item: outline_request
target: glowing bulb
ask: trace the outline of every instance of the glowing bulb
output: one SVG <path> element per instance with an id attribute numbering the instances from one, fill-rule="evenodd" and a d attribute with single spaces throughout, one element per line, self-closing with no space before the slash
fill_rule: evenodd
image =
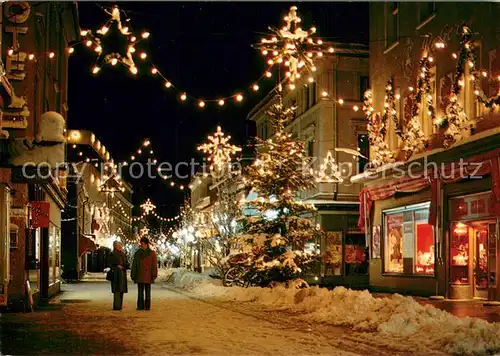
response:
<path id="1" fill-rule="evenodd" d="M 176 183 L 172 182 L 169 184 L 173 187 L 175 184 Z"/>
<path id="2" fill-rule="evenodd" d="M 327 97 L 328 95 L 329 94 L 325 91 L 323 91 L 322 94 L 323 97 Z"/>
<path id="3" fill-rule="evenodd" d="M 267 63 L 270 65 L 273 65 L 274 63 L 275 62 L 271 59 L 269 59 Z"/>
<path id="4" fill-rule="evenodd" d="M 276 56 L 278 55 L 278 51 L 273 51 L 273 55 Z"/>
<path id="5" fill-rule="evenodd" d="M 311 33 L 315 33 L 317 31 L 316 27 L 313 27 L 310 29 Z"/>
<path id="6" fill-rule="evenodd" d="M 132 36 L 130 39 L 131 42 L 134 42 L 138 39 L 134 36 Z"/>
<path id="7" fill-rule="evenodd" d="M 221 98 L 218 102 L 218 105 L 223 106 L 225 103 L 226 102 L 222 99 Z"/>
<path id="8" fill-rule="evenodd" d="M 396 100 L 399 100 L 400 98 L 400 94 L 396 94 L 395 96 Z"/>
<path id="9" fill-rule="evenodd" d="M 109 30 L 109 28 L 107 26 L 103 26 L 101 29 L 101 32 L 104 36 Z"/>
<path id="10" fill-rule="evenodd" d="M 184 92 L 183 94 L 181 94 L 180 98 L 183 102 L 184 101 L 187 99 L 187 96 Z"/>
<path id="11" fill-rule="evenodd" d="M 321 39 L 316 42 L 320 45 L 324 44 L 323 43 L 323 41 Z"/>
<path id="12" fill-rule="evenodd" d="M 452 53 L 452 57 L 455 59 L 459 58 L 457 57 L 459 56 L 455 53 Z"/>
<path id="13" fill-rule="evenodd" d="M 290 84 L 289 86 L 290 90 L 294 90 L 296 86 L 294 85 L 296 84 Z"/>
<path id="14" fill-rule="evenodd" d="M 256 84 L 254 84 L 252 88 L 253 88 L 254 91 L 258 91 L 259 90 L 259 86 Z"/>
<path id="15" fill-rule="evenodd" d="M 480 93 L 479 90 L 475 90 L 474 93 L 476 96 L 479 96 Z"/>
<path id="16" fill-rule="evenodd" d="M 50 52 L 49 54 L 49 58 L 51 58 L 51 59 L 55 57 L 55 53 L 54 52 Z"/>
<path id="17" fill-rule="evenodd" d="M 152 74 L 157 74 L 158 70 L 156 68 L 152 68 L 151 71 Z"/>
<path id="18" fill-rule="evenodd" d="M 329 47 L 331 48 L 328 48 L 328 52 L 330 53 L 334 53 L 334 51 L 335 51 L 333 47 Z"/>
<path id="19" fill-rule="evenodd" d="M 141 36 L 143 39 L 147 39 L 150 35 L 150 33 L 146 31 L 147 32 L 143 32 Z"/>
<path id="20" fill-rule="evenodd" d="M 344 100 L 340 98 L 339 100 L 338 98 L 338 102 L 341 106 L 342 104 L 343 106 Z"/>
<path id="21" fill-rule="evenodd" d="M 239 103 L 240 102 L 243 100 L 243 96 L 240 94 L 239 93 L 236 97 L 236 99 Z"/>
<path id="22" fill-rule="evenodd" d="M 322 52 L 318 52 L 317 55 L 318 57 L 322 57 L 323 55 L 323 53 Z"/>
<path id="23" fill-rule="evenodd" d="M 314 73 L 317 69 L 314 65 L 311 69 Z"/>
<path id="24" fill-rule="evenodd" d="M 86 36 L 88 34 L 88 30 L 82 30 L 80 33 L 81 36 Z"/>
<path id="25" fill-rule="evenodd" d="M 272 73 L 268 71 L 265 73 L 265 75 L 268 79 L 269 78 L 272 76 Z"/>
<path id="26" fill-rule="evenodd" d="M 283 60 L 280 56 L 277 60 L 278 63 L 282 63 L 283 61 Z"/>
<path id="27" fill-rule="evenodd" d="M 182 184 L 180 187 L 181 190 L 184 190 L 184 186 Z"/>
<path id="28" fill-rule="evenodd" d="M 89 41 L 86 41 L 86 46 L 89 47 L 92 45 L 92 41 L 91 40 L 87 40 Z"/>
<path id="29" fill-rule="evenodd" d="M 356 113 L 359 109 L 359 107 L 355 105 L 354 107 L 353 105 L 353 109 Z"/>
<path id="30" fill-rule="evenodd" d="M 28 59 L 31 60 L 33 60 L 35 57 L 35 55 L 31 53 L 28 55 Z"/>
<path id="31" fill-rule="evenodd" d="M 129 45 L 128 52 L 130 53 L 134 53 L 136 51 L 135 48 L 136 47 L 130 46 Z"/>
<path id="32" fill-rule="evenodd" d="M 144 60 L 145 59 L 147 58 L 147 54 L 144 52 L 143 51 L 140 55 L 140 58 Z"/>
<path id="33" fill-rule="evenodd" d="M 130 69 L 129 69 L 131 73 L 135 75 L 136 73 L 137 75 L 138 71 L 137 67 L 133 66 L 131 66 Z"/>
<path id="34" fill-rule="evenodd" d="M 267 55 L 268 53 L 268 51 L 267 50 L 263 50 L 262 53 L 263 55 Z"/>
<path id="35" fill-rule="evenodd" d="M 412 87 L 410 87 L 408 88 L 410 92 L 413 92 L 414 90 L 414 88 Z"/>
<path id="36" fill-rule="evenodd" d="M 200 108 L 204 108 L 205 106 L 205 102 L 202 100 L 201 99 L 198 103 L 198 105 Z"/>
<path id="37" fill-rule="evenodd" d="M 165 82 L 165 87 L 168 88 L 169 88 L 173 85 L 168 81 Z M 183 100 L 185 100 L 184 98 Z"/>
<path id="38" fill-rule="evenodd" d="M 309 77 L 308 80 L 311 84 L 312 83 L 314 82 L 314 78 L 313 77 Z"/>
<path id="39" fill-rule="evenodd" d="M 122 34 L 127 34 L 129 29 L 129 28 L 125 26 L 124 28 L 123 26 L 121 30 Z"/>
<path id="40" fill-rule="evenodd" d="M 67 50 L 69 54 L 75 53 L 74 52 L 74 48 L 73 47 L 69 47 Z"/>
<path id="41" fill-rule="evenodd" d="M 92 70 L 93 74 L 97 74 L 100 70 L 100 68 L 96 66 L 94 66 Z"/>
<path id="42" fill-rule="evenodd" d="M 489 74 L 485 71 L 482 72 L 483 77 L 487 77 L 488 75 Z"/>
<path id="43" fill-rule="evenodd" d="M 116 65 L 118 61 L 117 58 L 112 58 L 111 61 L 111 65 L 114 66 Z"/>
<path id="44" fill-rule="evenodd" d="M 429 62 L 433 63 L 432 62 L 434 61 L 433 57 L 428 57 Z"/>
<path id="45" fill-rule="evenodd" d="M 96 50 L 94 51 L 98 53 L 102 52 L 102 46 L 98 45 L 99 46 L 96 46 L 94 50 Z"/>

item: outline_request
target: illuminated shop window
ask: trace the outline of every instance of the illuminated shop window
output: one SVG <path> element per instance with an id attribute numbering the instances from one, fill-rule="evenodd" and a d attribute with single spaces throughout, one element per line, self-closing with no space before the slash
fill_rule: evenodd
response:
<path id="1" fill-rule="evenodd" d="M 428 223 L 430 203 L 423 203 L 389 210 L 384 212 L 384 272 L 395 274 L 409 274 L 434 275 L 435 251 L 435 243 L 433 229 Z"/>

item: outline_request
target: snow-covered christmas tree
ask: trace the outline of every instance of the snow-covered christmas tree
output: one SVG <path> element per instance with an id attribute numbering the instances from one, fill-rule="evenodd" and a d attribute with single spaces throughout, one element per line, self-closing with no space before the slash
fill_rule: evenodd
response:
<path id="1" fill-rule="evenodd" d="M 243 251 L 249 254 L 248 261 L 253 269 L 259 271 L 264 286 L 274 282 L 286 282 L 296 279 L 303 272 L 306 265 L 313 260 L 313 255 L 306 253 L 304 249 L 306 242 L 311 239 L 315 233 L 313 219 L 315 210 L 313 206 L 296 201 L 298 193 L 314 187 L 314 178 L 305 163 L 305 144 L 285 130 L 285 125 L 294 117 L 295 107 L 285 108 L 282 101 L 282 97 L 278 94 L 278 102 L 267 112 L 274 129 L 274 136 L 266 140 L 257 139 L 258 154 L 254 164 L 248 168 L 246 177 L 249 187 L 259 197 L 245 203 L 246 207 L 255 213 L 245 221 L 245 233 L 242 237 Z"/>

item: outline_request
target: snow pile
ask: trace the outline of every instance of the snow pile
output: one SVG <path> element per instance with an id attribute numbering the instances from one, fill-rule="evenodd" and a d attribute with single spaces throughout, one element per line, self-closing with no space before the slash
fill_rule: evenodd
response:
<path id="1" fill-rule="evenodd" d="M 401 340 L 416 340 L 425 347 L 454 354 L 479 355 L 500 352 L 500 323 L 489 323 L 481 319 L 468 317 L 460 318 L 429 305 L 421 305 L 412 298 L 396 294 L 389 297 L 375 298 L 367 291 L 355 291 L 340 287 L 330 290 L 315 287 L 304 289 L 296 289 L 280 287 L 274 288 L 256 288 L 223 287 L 217 281 L 205 276 L 182 269 L 172 271 L 170 282 L 177 287 L 187 289 L 200 296 L 220 299 L 226 301 L 253 302 L 263 304 L 278 309 L 284 309 L 298 313 L 303 320 L 353 328 L 356 331 L 380 334 L 382 340 L 392 339 Z"/>
<path id="2" fill-rule="evenodd" d="M 171 268 L 167 269 L 160 269 L 158 272 L 158 276 L 157 281 L 171 284 L 179 288 L 192 290 L 193 289 L 204 289 L 200 286 L 211 285 L 220 287 L 222 283 L 218 280 L 212 279 L 208 275 L 196 273 L 188 270 L 185 268 Z"/>
<path id="3" fill-rule="evenodd" d="M 37 142 L 45 141 L 50 142 L 56 142 L 63 143 L 67 141 L 64 134 L 65 124 L 65 120 L 62 115 L 56 112 L 52 111 L 48 111 L 41 115 L 36 138 Z"/>

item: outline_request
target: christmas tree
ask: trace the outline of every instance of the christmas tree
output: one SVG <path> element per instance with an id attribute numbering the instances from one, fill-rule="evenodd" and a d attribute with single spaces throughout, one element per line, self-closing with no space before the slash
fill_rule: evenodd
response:
<path id="1" fill-rule="evenodd" d="M 313 206 L 297 201 L 298 193 L 314 187 L 314 178 L 306 164 L 305 143 L 295 138 L 285 130 L 285 126 L 295 117 L 295 107 L 284 108 L 281 96 L 278 94 L 278 103 L 274 104 L 268 112 L 268 117 L 274 129 L 274 136 L 266 140 L 257 139 L 258 154 L 254 164 L 248 168 L 246 178 L 249 188 L 258 195 L 256 199 L 246 202 L 246 208 L 254 212 L 244 223 L 245 233 L 242 237 L 243 250 L 248 254 L 248 261 L 253 270 L 259 271 L 263 285 L 267 285 L 273 282 L 285 282 L 295 279 L 303 272 L 305 267 L 313 260 L 313 255 L 305 252 L 304 249 L 307 241 L 312 239 L 315 233 L 313 221 L 315 210 Z"/>

